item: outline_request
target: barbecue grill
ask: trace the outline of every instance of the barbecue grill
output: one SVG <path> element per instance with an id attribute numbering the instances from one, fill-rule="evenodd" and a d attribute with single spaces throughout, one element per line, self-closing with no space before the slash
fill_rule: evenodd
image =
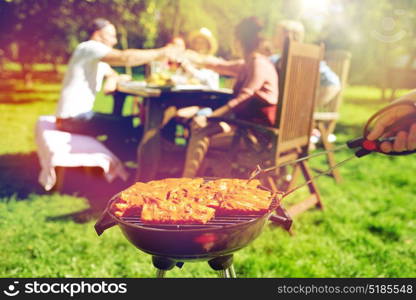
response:
<path id="1" fill-rule="evenodd" d="M 289 230 L 292 222 L 280 204 L 276 194 L 267 213 L 247 215 L 217 216 L 205 224 L 179 225 L 167 224 L 159 225 L 142 223 L 139 216 L 129 217 L 117 217 L 110 210 L 111 204 L 118 198 L 117 194 L 109 202 L 105 211 L 94 227 L 99 236 L 108 228 L 118 225 L 126 238 L 136 247 L 146 253 L 152 255 L 152 262 L 156 270 L 156 277 L 164 277 L 166 272 L 175 266 L 180 267 L 187 261 L 208 261 L 209 266 L 219 273 L 219 277 L 230 278 L 236 277 L 233 266 L 233 253 L 246 246 L 260 235 L 267 221 L 273 212 L 277 213 L 276 219 L 284 229 Z"/>
<path id="2" fill-rule="evenodd" d="M 118 195 L 114 196 L 109 202 L 105 211 L 94 227 L 99 236 L 107 229 L 118 224 L 122 232 L 131 243 L 144 252 L 152 255 L 152 261 L 157 270 L 156 277 L 164 277 L 166 272 L 175 266 L 182 267 L 184 262 L 189 261 L 207 260 L 211 268 L 219 272 L 221 277 L 235 277 L 233 265 L 233 253 L 246 246 L 259 236 L 266 222 L 273 213 L 273 222 L 278 224 L 287 230 L 290 229 L 292 221 L 280 204 L 277 193 L 266 213 L 249 215 L 238 215 L 223 217 L 217 216 L 204 225 L 152 225 L 143 223 L 139 217 L 117 217 L 110 210 L 111 204 L 117 199 Z M 391 105 L 372 116 L 364 128 L 363 137 L 349 141 L 346 145 L 330 150 L 304 157 L 265 169 L 259 166 L 250 176 L 249 181 L 263 173 L 321 155 L 331 151 L 335 152 L 343 148 L 354 149 L 355 155 L 342 161 L 324 172 L 280 195 L 283 198 L 319 177 L 346 163 L 354 157 L 361 157 L 373 152 L 381 152 L 380 144 L 387 139 L 380 139 L 375 141 L 367 139 L 371 123 L 379 117 L 387 110 L 397 106 L 405 105 L 414 108 L 415 104 L 411 100 Z M 396 132 L 408 129 L 414 122 L 416 114 L 412 113 L 390 125 L 384 132 Z M 411 151 L 383 153 L 389 155 L 404 155 L 416 153 L 416 149 Z M 391 142 L 395 138 L 387 138 Z M 211 180 L 211 177 L 204 180 Z"/>

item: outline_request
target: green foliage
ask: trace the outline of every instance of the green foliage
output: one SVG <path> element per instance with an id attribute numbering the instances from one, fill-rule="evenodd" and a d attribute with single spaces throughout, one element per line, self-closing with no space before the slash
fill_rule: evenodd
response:
<path id="1" fill-rule="evenodd" d="M 166 31 L 172 32 L 173 35 L 181 34 L 185 36 L 189 33 L 202 27 L 205 27 L 212 31 L 214 35 L 218 38 L 220 48 L 218 53 L 224 56 L 230 56 L 231 54 L 234 41 L 234 28 L 242 18 L 254 15 L 260 18 L 266 26 L 265 34 L 270 33 L 273 27 L 281 15 L 280 11 L 281 1 L 261 0 L 257 1 L 245 0 L 231 0 L 226 2 L 219 0 L 206 1 L 200 0 L 189 1 L 184 0 L 180 1 L 172 1 L 172 6 L 167 6 L 161 19 L 161 28 Z M 165 22 L 162 20 L 172 20 Z"/>
<path id="2" fill-rule="evenodd" d="M 414 29 L 416 24 L 415 13 L 415 5 L 413 1 L 375 0 L 371 0 L 361 1 L 356 0 L 352 1 L 341 1 L 344 6 L 344 12 L 335 17 L 328 19 L 326 28 L 321 34 L 322 39 L 326 42 L 327 48 L 340 48 L 349 49 L 353 52 L 353 57 L 351 69 L 351 82 L 378 85 L 382 85 L 384 78 L 389 67 L 396 64 L 397 60 L 402 56 L 412 54 L 415 48 L 414 38 L 415 34 Z"/>
<path id="3" fill-rule="evenodd" d="M 151 0 L 73 0 L 69 1 L 35 0 L 18 0 L 8 1 L 0 0 L 0 10 L 2 34 L 0 38 L 0 47 L 6 51 L 7 56 L 22 63 L 47 62 L 53 62 L 57 59 L 66 59 L 77 44 L 88 37 L 84 26 L 97 17 L 105 17 L 114 23 L 122 35 L 120 40 L 128 39 L 124 46 L 143 48 L 148 48 L 164 45 L 174 36 L 181 34 L 186 36 L 189 32 L 204 27 L 210 28 L 217 37 L 221 36 L 220 43 L 222 53 L 229 54 L 232 45 L 233 27 L 243 17 L 255 14 L 263 19 L 268 24 L 273 24 L 279 15 L 279 1 L 266 0 L 256 1 L 239 1 L 235 0 L 226 2 L 217 0 L 207 1 L 197 0 L 193 1 Z M 12 56 L 11 45 L 17 48 L 17 57 Z"/>
<path id="4" fill-rule="evenodd" d="M 306 41 L 311 42 L 323 41 L 328 49 L 342 48 L 351 50 L 353 55 L 351 74 L 351 83 L 381 85 L 390 66 L 395 64 L 398 59 L 414 54 L 416 48 L 415 37 L 416 20 L 415 15 L 416 3 L 410 0 L 333 0 L 329 1 L 321 0 L 313 2 L 308 0 L 231 0 L 227 1 L 217 0 L 87 0 L 56 1 L 50 0 L 0 0 L 0 47 L 8 58 L 23 63 L 26 70 L 33 62 L 51 62 L 57 64 L 67 60 L 71 52 L 79 42 L 87 38 L 85 24 L 97 17 L 104 17 L 116 24 L 120 34 L 120 47 L 145 48 L 159 47 L 165 44 L 174 36 L 181 35 L 186 37 L 189 33 L 202 27 L 210 29 L 219 41 L 219 55 L 230 59 L 233 52 L 233 28 L 242 18 L 253 15 L 263 20 L 266 26 L 264 34 L 270 38 L 276 23 L 282 19 L 296 19 L 302 21 L 306 28 Z"/>

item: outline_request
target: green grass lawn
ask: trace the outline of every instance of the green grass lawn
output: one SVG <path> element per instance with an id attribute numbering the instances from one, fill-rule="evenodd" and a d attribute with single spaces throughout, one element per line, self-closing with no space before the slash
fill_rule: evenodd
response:
<path id="1" fill-rule="evenodd" d="M 416 192 L 415 157 L 389 157 L 375 154 L 359 159 L 354 159 L 339 170 L 344 179 L 341 184 L 335 184 L 331 178 L 323 177 L 317 181 L 326 209 L 308 211 L 295 219 L 293 237 L 279 228 L 268 226 L 255 242 L 235 254 L 235 266 L 238 277 L 416 277 L 416 219 L 415 196 Z M 85 209 L 88 205 L 86 199 L 79 196 L 43 192 L 37 184 L 39 168 L 35 153 L 34 125 L 39 115 L 54 113 L 59 91 L 59 84 L 43 84 L 36 81 L 33 89 L 27 90 L 18 83 L 8 82 L 7 90 L 0 95 L 0 188 L 0 277 L 152 277 L 154 273 L 149 256 L 131 246 L 117 228 L 108 229 L 100 238 L 94 233 L 94 220 L 81 224 L 69 219 L 57 219 L 53 217 Z M 337 145 L 360 135 L 363 123 L 377 109 L 386 104 L 381 102 L 379 90 L 373 88 L 352 86 L 347 89 L 337 132 Z M 168 273 L 169 277 L 217 277 L 206 263 L 185 263 L 181 270 L 176 268 Z M 107 112 L 111 110 L 111 98 L 100 95 L 95 109 Z M 304 193 L 300 190 L 286 200 L 293 201 L 301 198 Z M 340 161 L 352 154 L 346 150 L 335 156 Z M 323 167 L 323 160 L 314 159 L 312 166 Z"/>

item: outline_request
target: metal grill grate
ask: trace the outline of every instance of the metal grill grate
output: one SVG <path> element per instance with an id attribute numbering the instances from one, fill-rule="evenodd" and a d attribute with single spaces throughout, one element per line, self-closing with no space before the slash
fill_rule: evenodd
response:
<path id="1" fill-rule="evenodd" d="M 152 224 L 143 223 L 139 217 L 122 217 L 121 219 L 125 222 L 138 226 L 149 228 L 170 230 L 187 229 L 200 229 L 217 228 L 221 228 L 232 225 L 249 222 L 260 217 L 265 214 L 254 214 L 250 215 L 226 216 L 218 216 L 211 220 L 205 224 Z"/>

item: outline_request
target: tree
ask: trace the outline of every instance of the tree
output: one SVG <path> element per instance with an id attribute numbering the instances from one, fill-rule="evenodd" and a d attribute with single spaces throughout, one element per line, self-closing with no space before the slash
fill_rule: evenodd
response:
<path id="1" fill-rule="evenodd" d="M 78 43 L 88 38 L 84 25 L 97 17 L 105 17 L 116 25 L 120 34 L 119 45 L 123 48 L 148 48 L 164 46 L 173 36 L 180 35 L 186 37 L 190 32 L 203 27 L 210 29 L 219 41 L 219 55 L 229 58 L 233 56 L 234 27 L 242 18 L 253 15 L 263 20 L 266 27 L 265 35 L 269 37 L 277 22 L 283 18 L 297 19 L 305 24 L 307 42 L 325 42 L 327 49 L 341 48 L 351 50 L 353 54 L 351 73 L 351 81 L 357 83 L 378 84 L 380 80 L 380 66 L 393 61 L 401 55 L 411 53 L 416 47 L 414 40 L 416 2 L 411 0 L 258 0 L 128 0 L 0 0 L 0 49 L 4 56 L 21 63 L 26 73 L 30 73 L 30 65 L 36 62 L 48 62 L 56 65 L 65 62 Z M 327 8 L 326 12 L 314 12 L 321 5 Z M 403 34 L 395 41 L 396 36 L 405 30 Z"/>

